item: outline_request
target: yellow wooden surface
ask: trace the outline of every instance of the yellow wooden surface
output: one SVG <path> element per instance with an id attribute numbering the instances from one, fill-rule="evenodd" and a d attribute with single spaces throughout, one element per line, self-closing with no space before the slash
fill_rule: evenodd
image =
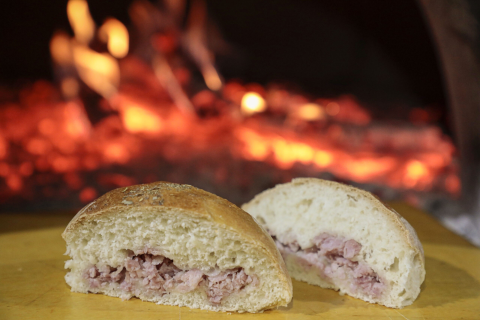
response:
<path id="1" fill-rule="evenodd" d="M 371 304 L 346 296 L 341 296 L 336 292 L 294 281 L 294 299 L 287 307 L 258 314 L 228 314 L 157 305 L 134 299 L 127 301 L 101 295 L 72 293 L 63 278 L 66 272 L 63 268 L 65 245 L 60 236 L 63 227 L 46 228 L 33 230 L 9 232 L 4 231 L 0 235 L 0 319 L 143 319 L 343 319 L 480 319 L 480 250 L 447 230 L 426 214 L 403 204 L 393 204 L 394 208 L 405 216 L 417 231 L 425 249 L 427 277 L 419 297 L 411 306 L 398 310 Z M 16 218 L 12 215 L 0 221 L 15 226 L 15 219 L 23 219 L 21 215 Z M 59 221 L 57 216 L 52 221 Z"/>

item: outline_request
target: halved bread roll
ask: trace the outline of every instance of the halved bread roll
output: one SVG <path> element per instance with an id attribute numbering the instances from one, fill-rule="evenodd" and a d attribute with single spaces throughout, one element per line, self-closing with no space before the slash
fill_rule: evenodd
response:
<path id="1" fill-rule="evenodd" d="M 287 305 L 292 300 L 292 285 L 284 263 L 270 236 L 256 224 L 250 215 L 226 200 L 205 191 L 190 186 L 163 182 L 158 182 L 113 190 L 89 204 L 74 217 L 62 235 L 67 244 L 67 254 L 71 256 L 65 267 L 70 269 L 65 278 L 72 291 L 86 293 L 90 292 L 128 299 L 132 297 L 167 305 L 174 305 L 218 311 L 259 312 L 266 309 Z"/>
<path id="2" fill-rule="evenodd" d="M 295 279 L 326 288 L 331 288 L 360 299 L 390 307 L 399 308 L 412 304 L 419 294 L 425 275 L 423 248 L 410 224 L 392 209 L 388 208 L 368 192 L 338 183 L 311 178 L 298 178 L 289 183 L 283 184 L 259 194 L 242 208 L 249 213 L 271 234 L 285 261 L 290 275 Z"/>

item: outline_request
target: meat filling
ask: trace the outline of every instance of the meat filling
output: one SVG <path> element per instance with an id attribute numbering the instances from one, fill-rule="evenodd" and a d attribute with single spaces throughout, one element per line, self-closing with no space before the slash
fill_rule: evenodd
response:
<path id="1" fill-rule="evenodd" d="M 114 268 L 110 266 L 92 266 L 86 269 L 83 276 L 89 283 L 91 289 L 101 288 L 111 283 L 118 283 L 121 289 L 128 293 L 133 293 L 137 290 L 145 290 L 162 294 L 173 292 L 187 293 L 199 288 L 205 291 L 209 301 L 213 304 L 220 304 L 223 299 L 234 293 L 238 293 L 248 285 L 255 287 L 259 282 L 258 278 L 254 275 L 247 275 L 242 268 L 238 268 L 221 271 L 217 269 L 207 274 L 198 269 L 184 270 L 179 269 L 171 260 L 161 255 L 155 255 L 147 252 L 146 253 L 134 255 L 133 251 L 125 261 L 124 265 Z"/>
<path id="2" fill-rule="evenodd" d="M 356 261 L 355 257 L 361 252 L 362 245 L 353 239 L 348 240 L 342 237 L 337 237 L 326 233 L 322 233 L 313 239 L 314 246 L 304 250 L 298 244 L 295 240 L 283 243 L 273 236 L 276 244 L 284 259 L 286 260 L 288 256 L 294 255 L 298 263 L 308 269 L 315 267 L 322 279 L 331 284 L 342 287 L 349 287 L 353 293 L 365 294 L 373 298 L 378 298 L 385 292 L 386 288 L 385 280 L 383 279 L 365 263 L 360 261 Z"/>

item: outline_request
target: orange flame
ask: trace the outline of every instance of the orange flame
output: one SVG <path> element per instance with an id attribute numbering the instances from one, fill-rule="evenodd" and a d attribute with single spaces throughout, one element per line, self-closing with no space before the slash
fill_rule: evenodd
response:
<path id="1" fill-rule="evenodd" d="M 123 145 L 116 143 L 112 143 L 107 146 L 104 151 L 104 156 L 106 161 L 114 163 L 118 163 L 122 164 L 127 163 L 130 159 L 130 155 L 128 151 Z"/>
<path id="2" fill-rule="evenodd" d="M 251 130 L 246 129 L 237 131 L 237 137 L 245 143 L 245 155 L 247 159 L 261 161 L 267 158 L 270 153 L 270 147 L 267 140 L 260 135 Z"/>
<path id="3" fill-rule="evenodd" d="M 104 23 L 99 30 L 99 35 L 102 41 L 107 42 L 107 49 L 113 56 L 117 58 L 121 58 L 125 57 L 128 53 L 129 47 L 129 35 L 126 27 L 118 20 L 113 18 L 108 18 Z"/>
<path id="4" fill-rule="evenodd" d="M 429 169 L 421 162 L 417 160 L 412 160 L 407 164 L 404 178 L 404 182 L 407 187 L 413 187 L 419 183 L 420 182 L 424 182 L 421 180 L 429 179 Z"/>
<path id="5" fill-rule="evenodd" d="M 265 111 L 266 109 L 266 105 L 265 101 L 258 93 L 252 92 L 247 92 L 249 93 L 245 93 L 242 99 L 241 104 L 241 109 L 244 114 L 249 115 L 256 113 Z"/>
<path id="6" fill-rule="evenodd" d="M 89 9 L 88 4 L 86 0 L 69 0 L 67 4 L 67 15 L 71 26 L 74 32 L 76 40 L 80 43 L 84 44 L 88 44 L 94 36 L 95 30 L 95 24 L 91 16 Z"/>
<path id="7" fill-rule="evenodd" d="M 309 121 L 319 120 L 325 118 L 325 112 L 321 106 L 317 104 L 313 103 L 309 103 L 300 107 L 298 111 L 298 116 L 302 119 Z"/>
<path id="8" fill-rule="evenodd" d="M 157 133 L 161 131 L 163 126 L 162 121 L 158 115 L 149 110 L 135 105 L 131 105 L 124 108 L 122 112 L 122 118 L 125 128 L 131 132 L 138 133 L 138 132 L 153 133 Z"/>
<path id="9" fill-rule="evenodd" d="M 331 164 L 332 164 L 334 158 L 332 154 L 332 153 L 326 151 L 318 150 L 315 152 L 314 161 L 313 159 L 314 162 L 319 168 L 323 168 L 328 166 Z"/>
<path id="10" fill-rule="evenodd" d="M 308 165 L 314 165 L 322 169 L 326 169 L 337 176 L 360 182 L 371 182 L 384 180 L 383 176 L 393 174 L 404 168 L 405 172 L 401 182 L 392 177 L 385 182 L 392 187 L 404 186 L 421 190 L 431 183 L 434 176 L 433 170 L 439 165 L 435 162 L 429 163 L 430 155 L 425 161 L 401 159 L 390 156 L 379 157 L 375 154 L 367 155 L 363 154 L 353 158 L 347 151 L 340 149 L 326 150 L 312 143 L 304 142 L 292 138 L 266 135 L 244 127 L 236 129 L 235 136 L 243 143 L 242 156 L 250 160 L 265 161 L 271 158 L 278 167 L 285 169 L 291 168 L 296 163 L 302 163 Z M 452 193 L 459 190 L 458 178 L 454 175 L 445 182 Z M 403 167 L 403 161 L 407 161 L 405 167 Z"/>
<path id="11" fill-rule="evenodd" d="M 350 159 L 352 160 L 345 162 L 344 169 L 347 172 L 351 174 L 353 180 L 361 182 L 365 182 L 380 175 L 384 174 L 388 172 L 393 169 L 397 163 L 395 159 L 390 157 L 383 157 L 381 158 Z"/>
<path id="12" fill-rule="evenodd" d="M 333 161 L 333 157 L 329 152 L 315 148 L 305 143 L 293 141 L 280 137 L 265 137 L 247 128 L 237 130 L 236 135 L 244 144 L 245 148 L 245 152 L 244 156 L 248 159 L 260 161 L 266 160 L 269 155 L 273 155 L 274 158 L 279 166 L 283 168 L 290 168 L 296 162 L 307 164 L 314 163 L 321 167 L 327 166 Z"/>
<path id="13" fill-rule="evenodd" d="M 313 159 L 314 155 L 314 150 L 309 146 L 303 143 L 299 143 L 287 141 L 283 139 L 276 139 L 273 143 L 273 151 L 276 159 L 281 167 L 286 168 L 290 168 L 294 162 L 300 162 L 306 164 L 310 163 Z"/>
<path id="14" fill-rule="evenodd" d="M 81 79 L 91 88 L 107 99 L 117 92 L 120 76 L 120 72 L 118 62 L 108 54 L 104 54 L 98 53 L 82 45 L 76 45 L 74 48 L 74 60 Z"/>
<path id="15" fill-rule="evenodd" d="M 50 50 L 53 60 L 57 63 L 61 65 L 72 65 L 73 63 L 72 49 L 71 48 L 70 39 L 66 33 L 62 32 L 56 32 L 53 36 L 50 42 Z"/>

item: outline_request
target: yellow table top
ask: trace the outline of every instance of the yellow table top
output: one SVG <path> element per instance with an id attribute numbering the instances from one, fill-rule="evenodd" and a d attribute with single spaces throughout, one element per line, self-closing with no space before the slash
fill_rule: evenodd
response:
<path id="1" fill-rule="evenodd" d="M 337 292 L 294 281 L 294 299 L 288 306 L 258 314 L 217 313 L 180 307 L 163 306 L 134 299 L 127 301 L 102 295 L 71 293 L 69 287 L 64 280 L 65 244 L 60 235 L 64 228 L 58 227 L 0 234 L 0 273 L 2 277 L 0 284 L 0 319 L 130 319 L 216 319 L 220 318 L 263 319 L 458 319 L 480 319 L 480 249 L 476 248 L 444 228 L 428 215 L 404 204 L 393 205 L 416 229 L 425 249 L 426 261 L 426 280 L 422 286 L 422 292 L 413 305 L 400 309 L 391 309 L 381 306 L 367 303 L 348 296 L 340 296 Z"/>

